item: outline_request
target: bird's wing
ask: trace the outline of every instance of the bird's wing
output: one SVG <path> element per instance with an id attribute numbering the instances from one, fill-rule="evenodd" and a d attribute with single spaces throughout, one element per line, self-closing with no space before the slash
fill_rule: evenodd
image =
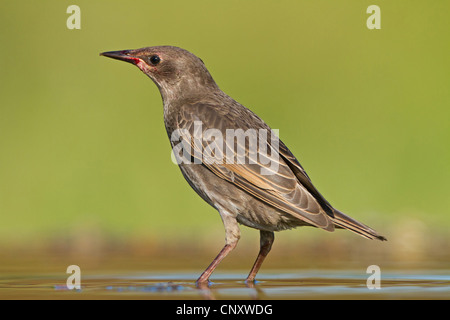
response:
<path id="1" fill-rule="evenodd" d="M 190 135 L 181 137 L 186 145 L 190 145 L 189 156 L 191 161 L 201 163 L 219 177 L 231 183 L 264 202 L 276 208 L 310 224 L 330 231 L 334 230 L 334 225 L 323 208 L 321 204 L 296 175 L 286 161 L 285 157 L 293 157 L 287 148 L 280 142 L 282 155 L 277 149 L 270 131 L 267 135 L 267 139 L 261 138 L 258 129 L 271 130 L 266 124 L 247 109 L 231 110 L 239 114 L 234 114 L 214 108 L 207 104 L 193 104 L 182 107 L 178 114 L 177 127 L 188 131 Z M 247 140 L 236 138 L 229 139 L 230 131 L 236 134 L 238 129 L 247 135 Z M 257 148 L 250 147 L 249 141 L 257 137 Z M 265 147 L 267 152 L 263 152 Z"/>
<path id="2" fill-rule="evenodd" d="M 306 172 L 297 159 L 281 140 L 279 143 L 279 154 L 295 175 L 299 181 L 315 198 L 321 205 L 324 210 L 326 211 L 329 216 L 334 217 L 334 212 L 333 208 L 329 202 L 325 199 L 315 187 Z"/>

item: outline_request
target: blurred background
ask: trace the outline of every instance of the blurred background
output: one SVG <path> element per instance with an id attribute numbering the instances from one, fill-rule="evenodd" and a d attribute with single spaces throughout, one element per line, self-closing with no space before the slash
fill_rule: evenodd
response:
<path id="1" fill-rule="evenodd" d="M 158 45 L 172 45 L 182 47 L 201 57 L 222 90 L 261 116 L 272 128 L 279 129 L 280 137 L 298 158 L 319 190 L 335 207 L 372 227 L 388 238 L 389 242 L 368 241 L 342 229 L 331 234 L 311 227 L 277 233 L 272 253 L 263 268 L 330 267 L 357 268 L 371 264 L 395 268 L 449 268 L 450 184 L 450 81 L 449 2 L 445 1 L 287 1 L 127 1 L 0 1 L 0 231 L 0 271 L 11 272 L 32 268 L 47 272 L 63 270 L 70 264 L 106 269 L 136 268 L 145 269 L 191 267 L 200 272 L 220 250 L 224 242 L 224 231 L 219 215 L 194 193 L 170 159 L 170 146 L 164 126 L 161 97 L 155 85 L 134 66 L 98 56 L 100 52 Z M 240 244 L 220 268 L 250 268 L 259 248 L 259 232 L 243 227 Z M 381 30 L 368 30 L 366 7 L 376 3 L 381 9 Z M 81 30 L 68 30 L 66 8 L 73 3 L 81 8 Z"/>

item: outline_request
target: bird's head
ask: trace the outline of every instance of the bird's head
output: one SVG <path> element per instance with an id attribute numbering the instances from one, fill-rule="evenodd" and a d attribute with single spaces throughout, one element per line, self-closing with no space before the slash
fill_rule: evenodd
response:
<path id="1" fill-rule="evenodd" d="M 185 97 L 205 89 L 217 89 L 218 87 L 209 73 L 202 60 L 186 50 L 177 47 L 169 46 L 157 46 L 131 50 L 127 50 L 104 52 L 99 55 L 132 63 L 153 80 L 158 87 L 164 99 L 183 96 Z"/>

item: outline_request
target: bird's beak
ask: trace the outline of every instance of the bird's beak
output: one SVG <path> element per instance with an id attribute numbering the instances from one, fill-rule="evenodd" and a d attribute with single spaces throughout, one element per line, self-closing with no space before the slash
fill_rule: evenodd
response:
<path id="1" fill-rule="evenodd" d="M 134 53 L 134 50 L 123 50 L 119 51 L 112 51 L 100 53 L 101 56 L 103 56 L 111 58 L 128 62 L 136 65 L 141 59 L 137 57 Z"/>

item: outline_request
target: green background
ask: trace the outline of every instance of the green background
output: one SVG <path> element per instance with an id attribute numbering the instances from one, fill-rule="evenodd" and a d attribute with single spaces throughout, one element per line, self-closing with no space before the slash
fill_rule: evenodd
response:
<path id="1" fill-rule="evenodd" d="M 42 243 L 85 243 L 87 249 L 99 241 L 121 243 L 131 241 L 152 245 L 192 240 L 200 247 L 206 242 L 223 243 L 223 228 L 218 214 L 194 193 L 170 159 L 170 146 L 164 127 L 161 97 L 155 85 L 134 66 L 98 56 L 100 52 L 158 45 L 175 45 L 186 49 L 201 57 L 222 90 L 261 116 L 272 128 L 279 129 L 280 137 L 298 158 L 319 190 L 334 206 L 372 227 L 388 238 L 390 246 L 399 252 L 418 244 L 423 246 L 419 254 L 429 253 L 428 247 L 437 247 L 447 252 L 450 221 L 450 52 L 449 1 L 230 1 L 0 1 L 0 241 L 3 248 Z M 302 233 L 307 238 L 333 241 L 348 234 L 342 231 L 332 237 L 324 232 L 310 228 L 287 232 L 285 237 L 302 245 L 296 234 Z M 375 3 L 381 7 L 381 30 L 368 30 L 366 7 Z M 66 8 L 72 4 L 81 7 L 81 30 L 68 30 Z M 256 231 L 244 231 L 253 241 L 257 242 Z M 367 241 L 349 235 L 350 242 Z"/>

